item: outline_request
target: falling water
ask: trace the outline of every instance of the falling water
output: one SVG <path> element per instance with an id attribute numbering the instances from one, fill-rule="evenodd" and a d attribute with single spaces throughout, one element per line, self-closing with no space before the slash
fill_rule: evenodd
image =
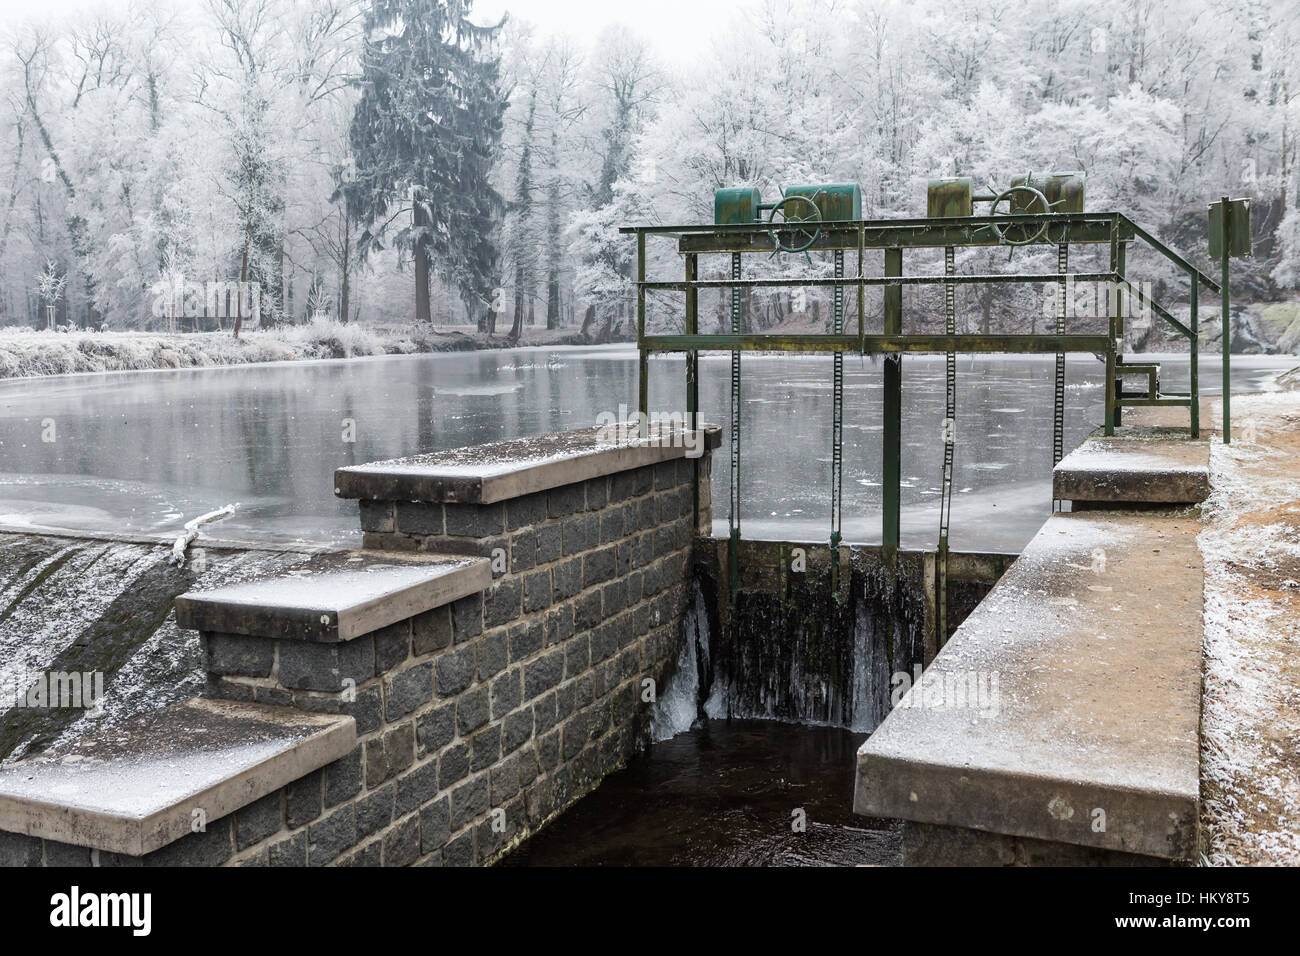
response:
<path id="1" fill-rule="evenodd" d="M 11 761 L 60 741 L 198 693 L 204 680 L 198 635 L 177 628 L 171 604 L 175 596 L 194 587 L 208 588 L 295 566 L 307 558 L 305 553 L 192 548 L 182 568 L 169 563 L 169 545 L 68 537 L 0 534 L 0 760 Z M 48 706 L 32 689 L 48 685 L 49 674 L 99 675 L 105 693 L 99 701 L 82 699 L 77 706 Z"/>
<path id="2" fill-rule="evenodd" d="M 729 600 L 706 562 L 696 567 L 692 602 L 684 618 L 679 655 L 652 717 L 653 738 L 661 741 L 691 728 L 702 718 L 766 719 L 845 728 L 860 733 L 871 733 L 889 712 L 893 673 L 909 670 L 922 659 L 927 618 L 919 561 L 904 561 L 897 572 L 888 574 L 875 549 L 856 550 L 848 586 L 833 594 L 826 570 L 810 568 L 806 575 L 792 576 L 782 586 L 742 586 Z"/>
<path id="3" fill-rule="evenodd" d="M 663 694 L 659 695 L 651 719 L 652 738 L 656 741 L 662 741 L 690 729 L 700 717 L 702 676 L 707 687 L 710 635 L 709 614 L 698 579 L 693 585 L 692 601 L 684 617 L 679 651 L 674 670 L 670 673 Z"/>

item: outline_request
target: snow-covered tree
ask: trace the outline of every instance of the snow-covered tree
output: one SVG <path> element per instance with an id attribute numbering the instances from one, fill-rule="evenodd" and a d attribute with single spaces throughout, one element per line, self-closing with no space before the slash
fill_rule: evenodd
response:
<path id="1" fill-rule="evenodd" d="M 350 138 L 355 160 L 355 177 L 343 187 L 352 216 L 366 225 L 359 244 L 363 256 L 390 242 L 414 259 L 417 322 L 429 323 L 429 273 L 431 268 L 458 291 L 468 307 L 484 308 L 498 282 L 496 227 L 504 203 L 489 179 L 500 141 L 505 103 L 498 89 L 498 62 L 489 49 L 498 28 L 473 24 L 470 0 L 373 0 L 367 13 L 360 99 L 352 120 Z"/>

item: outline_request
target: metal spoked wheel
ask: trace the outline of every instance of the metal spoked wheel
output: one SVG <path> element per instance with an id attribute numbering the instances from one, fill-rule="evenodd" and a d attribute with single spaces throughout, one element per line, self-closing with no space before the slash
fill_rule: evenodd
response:
<path id="1" fill-rule="evenodd" d="M 772 206 L 768 219 L 768 232 L 773 244 L 773 252 L 802 253 L 812 246 L 820 236 L 821 231 L 820 224 L 813 228 L 806 224 L 821 223 L 820 209 L 814 201 L 802 195 L 792 195 L 784 198 Z M 779 225 L 775 219 L 779 211 L 783 221 Z M 783 234 L 788 241 L 782 241 Z"/>
<path id="2" fill-rule="evenodd" d="M 1028 185 L 1015 185 L 1001 192 L 993 199 L 990 209 L 990 215 L 1015 215 L 1015 205 L 1012 201 L 1013 197 L 1018 197 L 1021 208 L 1027 211 L 1046 213 L 1050 211 L 1051 205 L 1044 194 L 1040 190 Z M 1016 246 L 1029 244 L 1039 241 L 1047 231 L 1048 223 L 1045 221 L 1040 223 L 1012 224 L 1003 226 L 995 223 L 990 226 L 1001 244 Z M 998 206 L 1005 201 L 1008 207 L 1005 213 L 1000 213 Z"/>

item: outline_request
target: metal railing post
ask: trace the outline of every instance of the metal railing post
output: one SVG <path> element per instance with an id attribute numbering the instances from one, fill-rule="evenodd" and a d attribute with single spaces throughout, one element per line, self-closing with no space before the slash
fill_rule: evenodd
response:
<path id="1" fill-rule="evenodd" d="M 1108 309 L 1108 325 L 1107 348 L 1105 358 L 1105 411 L 1104 434 L 1111 437 L 1114 433 L 1116 414 L 1116 351 L 1115 338 L 1116 330 L 1114 309 Z M 1110 242 L 1110 267 L 1113 275 L 1118 273 L 1118 220 L 1112 218 Z"/>
<path id="2" fill-rule="evenodd" d="M 901 498 L 901 353 L 893 353 L 886 356 L 884 362 L 883 381 L 882 520 L 882 543 L 886 549 L 897 551 L 900 542 Z M 887 335 L 902 335 L 902 285 L 888 283 L 884 288 L 884 306 L 883 331 Z M 884 272 L 886 277 L 902 276 L 902 248 L 892 247 L 885 250 Z"/>
<path id="3" fill-rule="evenodd" d="M 1190 396 L 1190 434 L 1193 439 L 1200 438 L 1199 402 L 1199 277 L 1194 270 L 1190 276 L 1190 302 L 1189 323 L 1193 334 L 1190 340 L 1189 390 Z"/>
<path id="4" fill-rule="evenodd" d="M 1222 264 L 1221 281 L 1221 321 L 1222 343 L 1221 361 L 1222 371 L 1222 435 L 1224 444 L 1231 444 L 1231 417 L 1230 413 L 1231 397 L 1231 381 L 1230 356 L 1231 342 L 1229 244 L 1229 198 L 1225 196 L 1221 199 L 1222 207 L 1220 219 Z"/>
<path id="5" fill-rule="evenodd" d="M 648 438 L 648 392 L 649 388 L 648 373 L 648 352 L 645 343 L 646 303 L 646 291 L 645 287 L 646 271 L 645 253 L 646 245 L 646 237 L 644 232 L 637 232 L 637 333 L 639 357 L 638 368 L 638 406 L 640 413 L 638 424 L 638 433 L 641 438 Z"/>
<path id="6" fill-rule="evenodd" d="M 686 356 L 686 428 L 696 432 L 699 428 L 698 350 L 690 350 Z M 691 285 L 685 292 L 685 326 L 687 335 L 698 335 L 698 289 Z M 694 283 L 698 277 L 698 254 L 690 253 L 685 255 L 685 278 L 688 283 Z M 693 486 L 693 527 L 698 533 L 699 523 L 699 482 L 702 476 L 697 466 Z"/>

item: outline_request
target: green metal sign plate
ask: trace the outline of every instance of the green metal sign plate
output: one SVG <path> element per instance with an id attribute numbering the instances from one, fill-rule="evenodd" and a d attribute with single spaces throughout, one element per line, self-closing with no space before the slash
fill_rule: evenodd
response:
<path id="1" fill-rule="evenodd" d="M 1248 257 L 1252 255 L 1250 211 L 1250 199 L 1229 199 L 1228 204 L 1227 230 L 1228 234 L 1228 256 L 1233 257 Z M 1209 205 L 1209 242 L 1210 258 L 1217 260 L 1223 259 L 1223 201 Z"/>

